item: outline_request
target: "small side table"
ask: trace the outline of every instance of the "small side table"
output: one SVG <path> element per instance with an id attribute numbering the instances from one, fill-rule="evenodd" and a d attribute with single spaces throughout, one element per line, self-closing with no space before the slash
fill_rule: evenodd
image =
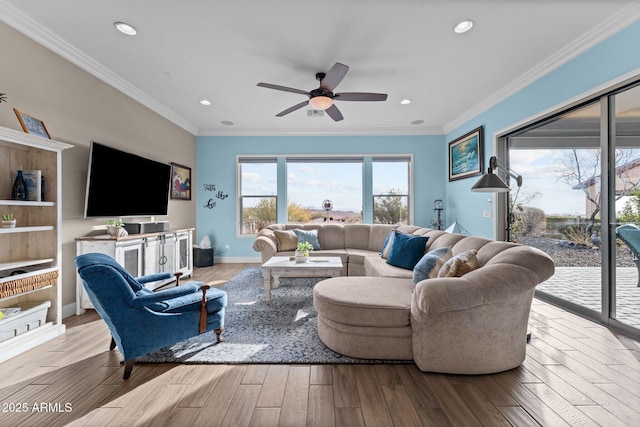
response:
<path id="1" fill-rule="evenodd" d="M 193 247 L 193 263 L 195 267 L 206 267 L 214 265 L 213 248 L 206 248 Z"/>

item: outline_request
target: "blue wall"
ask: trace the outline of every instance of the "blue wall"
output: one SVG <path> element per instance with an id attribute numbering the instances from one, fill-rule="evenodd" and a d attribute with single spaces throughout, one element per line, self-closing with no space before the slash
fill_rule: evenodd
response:
<path id="1" fill-rule="evenodd" d="M 578 96 L 635 70 L 640 74 L 640 21 L 630 26 L 553 71 L 496 105 L 443 136 L 336 136 L 200 137 L 196 137 L 196 175 L 194 185 L 196 201 L 196 242 L 207 234 L 219 248 L 229 243 L 231 250 L 225 256 L 240 258 L 258 256 L 251 248 L 253 238 L 236 237 L 236 154 L 370 154 L 391 153 L 395 154 L 414 153 L 415 225 L 428 226 L 433 216 L 432 205 L 434 199 L 442 198 L 445 202 L 445 224 L 451 224 L 455 219 L 473 234 L 489 237 L 495 237 L 494 218 L 483 218 L 483 211 L 493 209 L 487 202 L 494 195 L 469 192 L 477 177 L 449 182 L 446 161 L 449 142 L 479 126 L 484 126 L 485 166 L 493 154 L 494 134 L 523 120 L 539 115 L 550 108 L 561 105 Z M 215 184 L 216 192 L 204 190 L 204 184 Z M 216 199 L 217 190 L 229 195 L 226 199 Z M 204 206 L 211 198 L 217 205 L 210 209 Z"/>
<path id="2" fill-rule="evenodd" d="M 446 144 L 451 141 L 479 126 L 484 125 L 485 145 L 485 166 L 493 154 L 494 134 L 518 122 L 539 115 L 545 110 L 568 102 L 573 98 L 640 68 L 640 22 L 637 22 L 602 42 L 555 70 L 549 73 L 490 109 L 475 117 L 446 135 Z M 486 199 L 494 197 L 489 193 L 473 193 L 468 190 L 478 178 L 446 182 L 447 216 L 450 222 L 455 218 L 473 234 L 494 237 L 494 225 L 493 218 L 484 218 L 482 214 L 483 210 L 490 210 Z"/>
<path id="3" fill-rule="evenodd" d="M 230 244 L 230 251 L 219 256 L 238 258 L 259 257 L 258 253 L 252 250 L 253 238 L 236 236 L 237 179 L 236 155 L 255 155 L 328 154 L 414 154 L 414 223 L 421 226 L 428 226 L 433 216 L 433 199 L 444 199 L 447 172 L 446 159 L 446 146 L 443 135 L 422 136 L 219 136 L 200 136 L 196 138 L 196 161 L 194 187 L 196 203 L 196 244 L 206 234 L 219 249 Z M 210 201 L 215 203 L 214 207 L 207 207 Z M 227 198 L 218 198 L 218 192 L 222 192 L 221 196 Z"/>

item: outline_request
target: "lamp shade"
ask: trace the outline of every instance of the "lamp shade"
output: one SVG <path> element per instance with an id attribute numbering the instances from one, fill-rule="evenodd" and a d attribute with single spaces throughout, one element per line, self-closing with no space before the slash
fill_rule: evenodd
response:
<path id="1" fill-rule="evenodd" d="M 500 177 L 493 173 L 487 173 L 481 177 L 478 181 L 471 189 L 471 191 L 478 192 L 508 192 L 511 190 Z"/>
<path id="2" fill-rule="evenodd" d="M 316 96 L 312 97 L 309 101 L 309 105 L 313 108 L 317 110 L 325 110 L 332 106 L 333 104 L 333 99 L 327 96 L 322 95 L 320 96 Z"/>

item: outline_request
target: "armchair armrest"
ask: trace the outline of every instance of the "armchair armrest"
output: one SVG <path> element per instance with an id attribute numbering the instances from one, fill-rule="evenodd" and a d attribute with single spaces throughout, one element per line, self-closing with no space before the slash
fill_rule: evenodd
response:
<path id="1" fill-rule="evenodd" d="M 200 290 L 199 284 L 194 284 L 191 283 L 180 286 L 167 289 L 152 293 L 147 293 L 135 296 L 131 302 L 133 307 L 138 308 L 146 306 L 153 303 L 194 293 Z"/>
<path id="2" fill-rule="evenodd" d="M 142 276 L 136 278 L 137 281 L 142 284 L 161 280 L 165 280 L 170 278 L 174 276 L 173 275 L 172 273 L 165 272 L 167 273 L 156 273 L 148 275 Z"/>

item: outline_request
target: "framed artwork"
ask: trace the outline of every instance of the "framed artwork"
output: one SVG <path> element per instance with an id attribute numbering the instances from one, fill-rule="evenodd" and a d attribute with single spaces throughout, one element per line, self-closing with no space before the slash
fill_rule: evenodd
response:
<path id="1" fill-rule="evenodd" d="M 481 126 L 449 143 L 449 181 L 452 181 L 483 174 L 483 127 Z"/>
<path id="2" fill-rule="evenodd" d="M 170 193 L 171 199 L 186 200 L 191 200 L 191 168 L 181 165 L 175 163 L 171 163 L 171 191 Z"/>
<path id="3" fill-rule="evenodd" d="M 51 139 L 50 135 L 43 121 L 18 110 L 14 107 L 14 111 L 23 129 L 26 133 L 32 134 Z"/>

